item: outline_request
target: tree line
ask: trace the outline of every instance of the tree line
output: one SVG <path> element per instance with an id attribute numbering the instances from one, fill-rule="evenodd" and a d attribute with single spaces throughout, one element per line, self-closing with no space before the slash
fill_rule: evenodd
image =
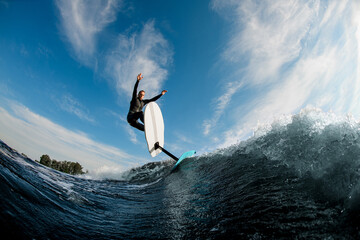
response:
<path id="1" fill-rule="evenodd" d="M 54 159 L 52 159 L 47 155 L 45 154 L 40 157 L 40 161 L 36 161 L 39 162 L 41 164 L 59 171 L 70 174 L 75 175 L 81 174 L 85 174 L 87 172 L 82 172 L 83 168 L 78 162 L 64 161 L 58 161 Z"/>

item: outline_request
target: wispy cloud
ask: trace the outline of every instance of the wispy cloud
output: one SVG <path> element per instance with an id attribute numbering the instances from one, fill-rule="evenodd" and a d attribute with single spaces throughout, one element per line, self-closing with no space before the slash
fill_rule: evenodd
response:
<path id="1" fill-rule="evenodd" d="M 232 98 L 232 97 L 243 85 L 244 84 L 240 81 L 241 82 L 231 82 L 227 84 L 224 90 L 225 93 L 220 97 L 214 100 L 214 104 L 213 105 L 215 106 L 213 110 L 214 112 L 212 118 L 204 121 L 203 124 L 204 131 L 203 132 L 204 135 L 208 135 L 210 133 L 211 129 L 215 127 L 217 124 L 221 116 L 223 115 L 226 108 L 230 102 Z"/>
<path id="2" fill-rule="evenodd" d="M 9 96 L 14 97 L 15 95 L 13 91 L 10 86 L 10 82 L 12 82 L 8 79 L 6 79 L 2 78 L 0 82 L 0 95 L 9 97 Z"/>
<path id="3" fill-rule="evenodd" d="M 319 9 L 319 3 L 316 1 L 312 2 L 304 1 L 252 1 L 248 0 L 246 1 L 212 1 L 212 8 L 220 12 L 230 6 L 234 12 L 231 20 L 233 27 L 231 37 L 223 54 L 224 60 L 228 62 L 239 63 L 245 58 L 248 62 L 244 79 L 249 83 L 254 84 L 268 83 L 272 81 L 276 81 L 276 77 L 284 63 L 288 63 L 298 57 L 303 47 L 301 41 L 307 35 Z"/>
<path id="4" fill-rule="evenodd" d="M 92 67 L 97 70 L 97 63 L 93 61 L 96 57 L 101 62 L 105 62 L 105 65 L 101 64 L 101 75 L 105 74 L 110 77 L 111 84 L 114 85 L 117 91 L 120 96 L 126 95 L 130 97 L 136 77 L 139 72 L 143 72 L 144 78 L 141 84 L 149 95 L 157 93 L 160 89 L 167 76 L 168 72 L 166 68 L 172 63 L 172 58 L 173 52 L 168 41 L 164 37 L 159 30 L 155 29 L 155 20 L 150 20 L 144 24 L 140 31 L 135 27 L 131 27 L 135 31 L 128 30 L 123 33 L 111 33 L 112 36 L 117 35 L 115 42 L 109 41 L 109 46 L 101 49 L 101 54 L 97 54 L 98 49 L 96 45 L 98 39 L 102 34 L 106 26 L 110 23 L 116 20 L 117 13 L 120 11 L 123 1 L 96 1 L 76 0 L 72 1 L 62 0 L 58 0 L 57 5 L 61 14 L 61 26 L 65 33 L 79 61 L 83 64 Z"/>
<path id="5" fill-rule="evenodd" d="M 62 110 L 63 110 L 69 113 L 73 114 L 82 120 L 83 120 L 87 121 L 91 123 L 95 123 L 95 121 L 89 114 L 89 110 L 85 107 L 76 99 L 70 94 L 64 94 L 58 103 Z"/>
<path id="6" fill-rule="evenodd" d="M 83 64 L 88 65 L 92 63 L 91 61 L 95 50 L 96 50 L 96 46 L 98 34 L 110 23 L 116 20 L 117 9 L 121 6 L 122 1 L 106 0 L 93 1 L 85 0 L 74 0 L 70 1 L 66 0 L 58 0 L 56 1 L 61 17 L 61 26 L 74 51 L 76 56 Z"/>
<path id="7" fill-rule="evenodd" d="M 356 73 L 355 78 L 360 79 L 360 2 L 358 1 L 352 1 L 352 7 L 351 5 L 352 12 L 351 16 L 352 20 L 350 24 L 354 27 L 355 36 L 357 44 L 353 44 L 357 46 L 356 47 L 353 52 L 357 55 L 356 68 L 357 69 Z M 360 103 L 360 98 L 359 94 L 355 98 L 354 96 L 352 105 L 349 110 L 349 111 L 353 112 L 357 111 L 354 109 L 359 109 L 358 106 L 359 101 Z M 355 92 L 359 93 L 360 86 L 360 81 L 356 81 L 353 86 Z"/>
<path id="8" fill-rule="evenodd" d="M 65 160 L 76 161 L 80 163 L 87 169 L 91 171 L 106 166 L 112 166 L 125 170 L 136 165 L 136 162 L 141 163 L 147 161 L 128 154 L 120 149 L 94 141 L 84 133 L 72 131 L 65 128 L 33 112 L 24 106 L 14 102 L 10 102 L 10 112 L 0 106 L 0 131 L 2 140 L 14 147 L 20 149 L 30 156 L 35 159 L 39 158 L 43 154 L 48 154 L 53 158 L 59 160 Z"/>
<path id="9" fill-rule="evenodd" d="M 252 90 L 259 92 L 248 99 L 248 106 L 249 110 L 244 116 L 244 110 L 232 105 L 232 114 L 240 116 L 229 128 L 224 134 L 224 146 L 235 143 L 248 134 L 256 126 L 258 121 L 267 122 L 284 114 L 290 114 L 309 104 L 328 109 L 333 109 L 340 112 L 345 112 L 352 108 L 354 101 L 359 99 L 358 74 L 359 42 L 354 33 L 360 27 L 354 18 L 356 14 L 352 1 L 334 1 L 327 3 L 319 1 L 252 1 L 212 1 L 212 7 L 222 15 L 232 22 L 231 35 L 226 48 L 223 53 L 223 62 L 241 69 L 243 78 L 238 80 Z M 225 91 L 225 95 L 232 97 L 234 89 L 229 87 Z M 213 119 L 217 120 L 219 110 L 215 109 Z M 229 104 L 222 104 L 221 110 L 227 108 Z"/>
<path id="10" fill-rule="evenodd" d="M 115 112 L 111 110 L 106 110 L 107 113 L 116 118 L 116 122 L 115 120 L 117 126 L 123 128 L 127 133 L 130 138 L 130 141 L 135 144 L 139 144 L 136 133 L 135 134 L 134 128 L 129 125 L 126 118 L 126 114 L 125 116 Z"/>
<path id="11" fill-rule="evenodd" d="M 212 118 L 204 121 L 204 134 L 208 135 L 211 129 L 215 127 L 220 118 L 231 101 L 233 95 L 245 85 L 249 86 L 260 85 L 267 85 L 278 80 L 280 70 L 286 64 L 298 57 L 302 48 L 301 41 L 308 32 L 318 5 L 302 4 L 291 1 L 277 1 L 276 3 L 269 1 L 262 1 L 261 3 L 253 1 L 218 1 L 216 0 L 211 3 L 212 8 L 222 14 L 226 13 L 226 17 L 232 24 L 231 37 L 228 42 L 227 46 L 222 55 L 222 61 L 233 64 L 238 65 L 237 69 L 232 72 L 231 76 L 242 76 L 235 81 L 228 83 L 223 90 L 224 94 L 215 100 L 216 102 Z"/>
<path id="12" fill-rule="evenodd" d="M 138 32 L 133 32 L 130 36 L 121 34 L 118 38 L 116 49 L 109 54 L 107 58 L 107 72 L 112 77 L 119 95 L 123 95 L 125 93 L 128 97 L 131 96 L 136 77 L 138 73 L 143 72 L 144 78 L 141 82 L 141 88 L 145 89 L 148 97 L 159 93 L 160 88 L 167 77 L 168 73 L 166 69 L 172 62 L 172 58 L 173 52 L 168 42 L 160 32 L 155 27 L 155 21 L 151 20 L 144 24 L 143 28 Z"/>
<path id="13" fill-rule="evenodd" d="M 140 142 L 137 140 L 137 136 L 133 128 L 131 127 L 129 127 L 131 126 L 127 124 L 125 125 L 124 126 L 124 127 L 129 135 L 130 137 L 130 141 L 135 144 L 137 144 Z"/>
<path id="14" fill-rule="evenodd" d="M 8 8 L 9 7 L 9 3 L 7 1 L 1 0 L 0 3 L 0 7 L 3 7 Z"/>

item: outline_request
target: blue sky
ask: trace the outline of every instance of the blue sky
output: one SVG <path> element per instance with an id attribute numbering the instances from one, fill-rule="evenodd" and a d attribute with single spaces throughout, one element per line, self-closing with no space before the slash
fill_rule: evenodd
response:
<path id="1" fill-rule="evenodd" d="M 138 73 L 143 73 L 144 77 L 138 89 L 144 89 L 148 98 L 160 93 L 164 89 L 169 91 L 158 102 L 162 110 L 165 124 L 165 147 L 176 155 L 188 150 L 195 149 L 201 154 L 232 145 L 250 137 L 259 125 L 270 124 L 276 119 L 296 113 L 309 106 L 341 115 L 351 114 L 356 118 L 360 117 L 359 105 L 360 71 L 360 7 L 358 1 L 288 1 L 215 0 L 211 1 L 109 1 L 60 0 L 56 1 L 0 1 L 0 138 L 11 146 L 35 159 L 46 153 L 58 160 L 78 161 L 87 169 L 94 172 L 117 172 L 152 161 L 159 161 L 169 158 L 163 154 L 155 158 L 150 158 L 143 133 L 127 125 L 126 118 L 133 87 Z"/>

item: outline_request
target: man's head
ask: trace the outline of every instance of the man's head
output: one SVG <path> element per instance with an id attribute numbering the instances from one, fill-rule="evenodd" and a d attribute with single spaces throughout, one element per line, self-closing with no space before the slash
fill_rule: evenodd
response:
<path id="1" fill-rule="evenodd" d="M 143 90 L 141 90 L 140 92 L 139 90 L 138 97 L 141 101 L 142 99 L 143 101 L 143 99 L 145 95 L 145 91 Z"/>

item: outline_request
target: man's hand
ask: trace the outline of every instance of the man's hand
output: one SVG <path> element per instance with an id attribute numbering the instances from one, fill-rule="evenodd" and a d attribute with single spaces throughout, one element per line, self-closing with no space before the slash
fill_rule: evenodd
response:
<path id="1" fill-rule="evenodd" d="M 141 81 L 139 80 L 143 79 L 142 73 L 140 73 L 139 75 L 138 73 L 137 80 L 137 81 Z"/>
<path id="2" fill-rule="evenodd" d="M 166 90 L 164 90 L 160 93 L 163 95 L 168 91 Z"/>

